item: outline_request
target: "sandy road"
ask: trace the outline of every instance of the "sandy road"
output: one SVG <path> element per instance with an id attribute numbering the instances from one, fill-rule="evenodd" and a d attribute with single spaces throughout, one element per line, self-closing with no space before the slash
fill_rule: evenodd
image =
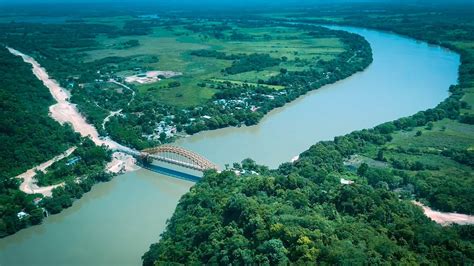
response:
<path id="1" fill-rule="evenodd" d="M 128 86 L 113 79 L 110 79 L 109 82 L 112 83 L 113 83 L 126 89 L 130 91 L 131 91 L 132 95 L 132 96 L 128 103 L 127 104 L 128 107 L 133 100 L 134 100 L 136 92 Z"/>
<path id="2" fill-rule="evenodd" d="M 68 100 L 70 96 L 69 92 L 60 86 L 57 81 L 51 79 L 46 71 L 35 59 L 12 48 L 6 47 L 11 54 L 21 57 L 23 61 L 32 65 L 32 73 L 46 86 L 57 103 L 49 107 L 50 115 L 53 119 L 62 124 L 67 123 L 71 125 L 74 130 L 84 137 L 88 137 L 97 145 L 104 145 L 108 148 L 115 151 L 113 163 L 109 164 L 108 172 L 118 172 L 116 164 L 124 164 L 120 169 L 127 171 L 138 169 L 135 164 L 135 160 L 132 156 L 126 154 L 138 154 L 138 151 L 122 145 L 108 138 L 101 138 L 96 128 L 87 122 L 84 116 L 80 113 L 75 104 L 70 103 Z M 62 154 L 18 176 L 25 180 L 19 188 L 26 193 L 41 193 L 46 196 L 50 196 L 52 189 L 60 185 L 44 187 L 38 187 L 34 182 L 35 170 L 44 170 L 57 160 L 64 158 Z M 118 153 L 119 151 L 128 153 Z"/>
<path id="3" fill-rule="evenodd" d="M 50 107 L 50 116 L 61 124 L 70 123 L 75 131 L 81 134 L 81 136 L 88 137 L 92 139 L 96 145 L 104 145 L 113 150 L 119 150 L 133 153 L 133 150 L 118 143 L 110 139 L 105 138 L 103 139 L 99 136 L 98 132 L 94 126 L 88 123 L 83 115 L 78 110 L 75 104 L 69 103 L 68 98 L 70 97 L 69 92 L 61 87 L 55 80 L 51 79 L 45 69 L 41 67 L 39 63 L 31 57 L 11 48 L 7 48 L 11 53 L 22 58 L 24 62 L 31 64 L 33 73 L 49 90 L 54 99 L 58 102 Z"/>
<path id="4" fill-rule="evenodd" d="M 110 119 L 111 118 L 117 115 L 121 115 L 120 114 L 122 111 L 122 109 L 115 111 L 111 111 L 107 117 L 103 120 L 102 125 L 102 127 L 105 131 L 105 127 L 106 123 L 108 123 Z"/>
<path id="5" fill-rule="evenodd" d="M 77 147 L 72 147 L 67 150 L 63 153 L 23 173 L 15 177 L 23 179 L 23 181 L 20 185 L 20 190 L 24 192 L 29 194 L 40 193 L 46 196 L 51 196 L 53 189 L 57 187 L 62 186 L 64 183 L 59 184 L 50 186 L 42 187 L 37 186 L 34 177 L 36 175 L 36 171 L 46 172 L 46 169 L 54 163 L 68 156 L 74 152 Z"/>

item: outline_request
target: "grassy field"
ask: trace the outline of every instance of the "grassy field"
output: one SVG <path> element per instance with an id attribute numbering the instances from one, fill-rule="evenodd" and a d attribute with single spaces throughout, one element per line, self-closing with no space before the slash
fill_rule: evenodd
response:
<path id="1" fill-rule="evenodd" d="M 441 166 L 439 170 L 430 171 L 439 175 L 451 175 L 455 173 L 458 175 L 466 175 L 472 178 L 474 175 L 468 166 L 464 165 L 438 154 L 440 152 L 446 149 L 474 149 L 474 144 L 472 137 L 474 134 L 474 127 L 466 124 L 462 124 L 445 118 L 444 120 L 434 123 L 432 128 L 426 127 L 417 127 L 410 131 L 401 131 L 393 134 L 393 140 L 385 145 L 386 152 L 383 155 L 387 158 L 394 158 L 411 161 L 419 161 L 428 165 Z M 412 151 L 409 154 L 397 151 L 399 150 Z M 373 158 L 376 154 L 370 154 Z"/>
<path id="2" fill-rule="evenodd" d="M 86 52 L 85 61 L 93 61 L 116 56 L 134 58 L 142 56 L 155 56 L 159 59 L 154 62 L 144 62 L 140 65 L 143 70 L 158 70 L 183 72 L 181 76 L 151 84 L 141 85 L 136 84 L 139 92 L 160 102 L 183 107 L 198 105 L 210 99 L 216 91 L 213 87 L 224 81 L 228 81 L 235 84 L 247 84 L 254 85 L 279 73 L 281 68 L 285 68 L 290 71 L 299 71 L 308 69 L 307 62 L 319 59 L 328 61 L 334 59 L 337 54 L 345 51 L 344 44 L 337 38 L 315 38 L 302 31 L 288 27 L 266 27 L 248 28 L 230 24 L 231 29 L 222 31 L 222 33 L 229 36 L 233 33 L 237 33 L 252 39 L 247 40 L 232 40 L 228 38 L 215 38 L 200 32 L 194 32 L 186 28 L 186 25 L 166 26 L 158 26 L 154 28 L 152 33 L 144 36 L 123 36 L 116 38 L 110 38 L 103 36 L 96 38 L 102 48 Z M 222 60 L 214 58 L 194 56 L 190 54 L 193 50 L 201 50 L 203 49 L 214 50 L 228 54 L 249 54 L 258 53 L 267 54 L 274 58 L 286 57 L 287 60 L 276 66 L 267 68 L 261 71 L 250 71 L 232 75 L 226 74 L 222 70 L 232 65 L 232 60 Z M 122 20 L 129 19 L 124 17 L 96 19 L 90 21 L 112 25 L 124 25 Z M 121 44 L 131 40 L 138 40 L 140 45 L 126 49 L 117 49 Z M 169 88 L 168 84 L 173 81 L 178 81 L 181 86 Z M 131 74 L 137 74 L 130 71 L 116 73 L 124 77 Z M 281 89 L 284 87 L 267 85 L 268 88 Z M 210 22 L 202 22 L 203 27 L 209 26 Z M 206 83 L 206 87 L 198 86 L 198 83 Z"/>

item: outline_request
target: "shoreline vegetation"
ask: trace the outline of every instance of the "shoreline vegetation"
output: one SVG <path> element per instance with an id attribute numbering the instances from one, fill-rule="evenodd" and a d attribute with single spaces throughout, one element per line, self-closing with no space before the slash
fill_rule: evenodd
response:
<path id="1" fill-rule="evenodd" d="M 441 210 L 474 213 L 472 162 L 474 157 L 474 139 L 468 132 L 465 139 L 460 138 L 460 130 L 472 131 L 474 69 L 473 60 L 474 25 L 468 21 L 471 13 L 458 10 L 440 10 L 435 8 L 431 14 L 415 8 L 400 10 L 386 5 L 380 12 L 377 5 L 371 8 L 361 5 L 354 8 L 364 8 L 367 14 L 357 15 L 343 8 L 339 10 L 312 9 L 287 16 L 306 23 L 327 23 L 357 26 L 391 31 L 457 51 L 461 56 L 459 84 L 449 87 L 450 96 L 434 108 L 368 129 L 356 131 L 329 141 L 318 142 L 300 155 L 294 162 L 281 164 L 278 169 L 272 170 L 248 160 L 233 166 L 234 170 L 259 173 L 238 175 L 231 171 L 206 173 L 202 180 L 183 196 L 158 243 L 152 245 L 142 258 L 144 265 L 160 265 L 169 263 L 254 264 L 320 263 L 335 264 L 377 264 L 390 263 L 413 264 L 468 264 L 474 262 L 473 225 L 442 227 L 423 215 L 423 211 L 429 214 L 430 210 L 416 206 L 411 201 L 414 196 Z M 369 167 L 369 161 L 350 167 L 344 166 L 344 159 L 357 154 L 380 162 Z M 354 180 L 353 184 L 340 184 L 340 178 Z M 436 161 L 422 161 L 423 156 Z M 439 141 L 448 137 L 452 142 Z M 268 18 L 279 14 L 265 14 Z M 324 19 L 310 19 L 314 16 Z"/>

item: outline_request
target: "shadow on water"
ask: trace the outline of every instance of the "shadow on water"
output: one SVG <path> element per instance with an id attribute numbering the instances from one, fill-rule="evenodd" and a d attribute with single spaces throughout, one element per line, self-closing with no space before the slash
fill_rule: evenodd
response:
<path id="1" fill-rule="evenodd" d="M 153 164 L 145 164 L 140 166 L 144 168 L 145 169 L 165 175 L 180 179 L 182 179 L 188 181 L 197 182 L 203 177 L 201 176 L 200 176 L 176 170 L 166 167 Z"/>

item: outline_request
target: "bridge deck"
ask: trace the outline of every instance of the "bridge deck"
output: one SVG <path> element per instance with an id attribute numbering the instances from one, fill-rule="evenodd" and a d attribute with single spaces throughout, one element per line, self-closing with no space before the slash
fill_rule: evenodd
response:
<path id="1" fill-rule="evenodd" d="M 218 170 L 217 164 L 216 165 L 197 153 L 187 150 L 181 147 L 169 145 L 164 145 L 153 148 L 146 149 L 141 151 L 141 156 L 145 159 L 147 158 L 168 163 L 199 171 L 204 171 L 209 169 L 213 169 Z"/>
<path id="2" fill-rule="evenodd" d="M 150 155 L 149 157 L 158 161 L 160 161 L 168 163 L 173 164 L 187 168 L 194 170 L 201 171 L 207 170 L 204 168 L 194 164 L 178 160 L 161 156 L 154 155 Z"/>

